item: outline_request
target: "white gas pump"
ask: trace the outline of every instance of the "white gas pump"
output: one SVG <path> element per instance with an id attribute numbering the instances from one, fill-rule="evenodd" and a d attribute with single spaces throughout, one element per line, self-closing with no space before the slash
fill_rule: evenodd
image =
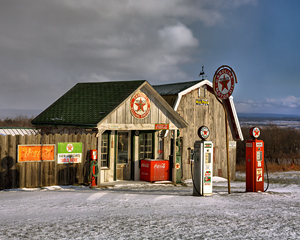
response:
<path id="1" fill-rule="evenodd" d="M 201 127 L 199 130 L 198 135 L 202 137 L 202 141 L 196 141 L 194 145 L 194 161 L 193 194 L 195 196 L 201 196 L 212 195 L 212 187 L 213 165 L 213 142 L 204 140 L 208 137 L 209 131 L 207 127 Z M 205 138 L 203 138 L 203 133 L 200 132 L 204 130 Z"/>

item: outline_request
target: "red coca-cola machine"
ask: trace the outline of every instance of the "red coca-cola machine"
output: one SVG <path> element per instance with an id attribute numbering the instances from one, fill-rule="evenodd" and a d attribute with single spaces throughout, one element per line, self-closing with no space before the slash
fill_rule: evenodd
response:
<path id="1" fill-rule="evenodd" d="M 142 181 L 147 181 L 151 182 L 158 181 L 162 181 L 169 180 L 169 161 L 167 160 L 143 159 L 145 160 L 141 160 L 140 179 Z"/>
<path id="2" fill-rule="evenodd" d="M 264 142 L 261 140 L 256 139 L 260 136 L 260 131 L 258 127 L 254 127 L 250 129 L 250 135 L 252 138 L 251 140 L 247 140 L 246 145 L 246 192 L 264 192 Z"/>

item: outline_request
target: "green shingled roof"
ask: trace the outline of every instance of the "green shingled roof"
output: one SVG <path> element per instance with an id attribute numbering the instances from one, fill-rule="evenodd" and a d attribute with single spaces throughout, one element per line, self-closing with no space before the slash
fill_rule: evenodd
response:
<path id="1" fill-rule="evenodd" d="M 119 105 L 129 96 L 143 84 L 147 80 L 140 80 L 136 81 L 125 81 L 81 83 L 77 84 L 54 103 L 35 118 L 32 120 L 32 124 L 37 125 L 74 125 L 79 126 L 94 127 Z"/>
<path id="2" fill-rule="evenodd" d="M 199 80 L 197 81 L 183 82 L 170 84 L 158 85 L 152 85 L 152 86 L 161 96 L 170 95 L 175 95 L 183 91 L 188 88 L 193 86 L 198 83 L 202 81 L 203 80 Z"/>

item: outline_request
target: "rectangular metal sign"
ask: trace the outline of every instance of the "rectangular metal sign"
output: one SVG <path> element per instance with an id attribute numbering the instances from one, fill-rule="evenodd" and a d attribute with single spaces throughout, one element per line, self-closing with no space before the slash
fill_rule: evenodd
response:
<path id="1" fill-rule="evenodd" d="M 236 148 L 236 141 L 229 141 L 229 148 Z"/>
<path id="2" fill-rule="evenodd" d="M 158 123 L 156 124 L 155 125 L 155 130 L 168 130 L 169 128 L 169 124 L 167 123 Z"/>
<path id="3" fill-rule="evenodd" d="M 53 144 L 34 144 L 32 145 L 18 145 L 18 162 L 35 162 L 50 161 L 54 161 L 55 159 L 55 145 Z"/>
<path id="4" fill-rule="evenodd" d="M 81 163 L 82 159 L 82 143 L 80 142 L 70 142 L 68 143 L 58 143 L 58 164 Z"/>
<path id="5" fill-rule="evenodd" d="M 200 99 L 196 99 L 196 105 L 209 105 L 209 100 Z"/>

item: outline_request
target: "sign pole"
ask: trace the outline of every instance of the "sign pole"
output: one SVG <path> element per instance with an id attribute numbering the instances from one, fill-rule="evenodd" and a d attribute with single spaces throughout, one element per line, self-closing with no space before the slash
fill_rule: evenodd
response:
<path id="1" fill-rule="evenodd" d="M 229 149 L 228 128 L 228 123 L 227 110 L 223 101 L 219 100 L 221 99 L 224 100 L 229 98 L 231 95 L 234 89 L 234 84 L 238 82 L 237 81 L 236 75 L 232 68 L 226 65 L 223 65 L 217 69 L 214 76 L 213 81 L 213 85 L 214 93 L 218 101 L 222 104 L 225 114 L 225 121 L 226 135 L 227 163 L 227 167 L 228 189 L 228 194 L 232 193 L 231 192 L 230 187 L 230 168 L 229 153 Z"/>
<path id="2" fill-rule="evenodd" d="M 226 132 L 226 140 L 227 156 L 227 167 L 228 183 L 228 194 L 232 193 L 231 192 L 230 185 L 230 169 L 229 152 L 229 147 L 228 130 L 227 111 L 225 106 L 223 103 L 223 107 L 225 112 Z"/>

